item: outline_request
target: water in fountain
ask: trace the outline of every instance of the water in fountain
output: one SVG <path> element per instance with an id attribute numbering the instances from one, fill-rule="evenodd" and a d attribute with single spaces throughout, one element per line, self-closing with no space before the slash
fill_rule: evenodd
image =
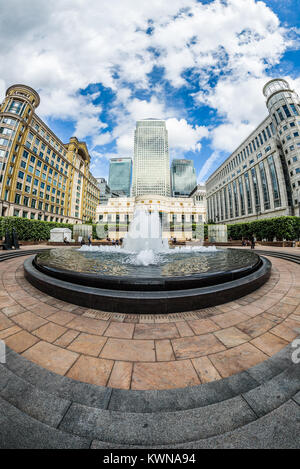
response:
<path id="1" fill-rule="evenodd" d="M 112 252 L 116 252 L 131 255 L 126 258 L 126 262 L 138 266 L 146 266 L 159 264 L 162 260 L 162 256 L 170 254 L 196 252 L 216 252 L 215 246 L 210 247 L 196 246 L 175 247 L 174 249 L 169 249 L 168 239 L 162 237 L 162 229 L 160 217 L 158 212 L 149 212 L 145 210 L 136 210 L 132 221 L 123 241 L 123 246 L 83 246 L 78 250 L 90 252 L 101 252 L 105 253 Z"/>
<path id="2" fill-rule="evenodd" d="M 137 253 L 136 260 L 137 265 L 145 265 L 155 264 L 157 253 L 164 252 L 169 249 L 168 240 L 162 238 L 162 231 L 160 218 L 158 212 L 150 212 L 143 210 L 137 210 L 134 215 L 134 219 L 130 225 L 129 230 L 124 239 L 123 246 L 125 251 Z"/>

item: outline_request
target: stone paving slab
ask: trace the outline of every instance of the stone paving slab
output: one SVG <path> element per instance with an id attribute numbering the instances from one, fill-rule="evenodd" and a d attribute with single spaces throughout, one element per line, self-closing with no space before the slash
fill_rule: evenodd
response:
<path id="1" fill-rule="evenodd" d="M 143 315 L 124 315 L 117 313 L 103 313 L 56 300 L 38 291 L 25 280 L 22 266 L 25 258 L 13 259 L 0 264 L 0 280 L 3 284 L 6 301 L 13 299 L 11 295 L 17 296 L 9 313 L 5 305 L 0 311 L 0 334 L 9 346 L 29 359 L 52 371 L 84 382 L 123 389 L 168 389 L 213 381 L 239 373 L 261 363 L 287 345 L 292 337 L 296 336 L 297 325 L 300 321 L 300 292 L 299 266 L 280 259 L 273 259 L 273 272 L 268 282 L 258 290 L 240 300 L 204 310 L 151 317 Z M 179 367 L 183 367 L 182 378 L 181 383 Z M 28 301 L 25 306 L 20 305 L 24 298 Z M 252 376 L 255 380 L 259 373 L 258 369 Z M 100 371 L 95 374 L 93 370 L 95 366 Z"/>
<path id="2" fill-rule="evenodd" d="M 188 441 L 215 435 L 232 430 L 255 420 L 256 416 L 243 398 L 238 397 L 202 408 L 173 412 L 161 412 L 158 419 L 157 413 L 126 413 L 126 419 L 122 412 L 110 412 L 75 404 L 71 405 L 59 427 L 63 431 L 93 439 L 100 439 L 115 443 L 129 444 L 173 444 L 177 441 Z"/>
<path id="3" fill-rule="evenodd" d="M 7 374 L 8 378 L 6 386 L 0 391 L 0 396 L 8 402 L 32 417 L 52 427 L 57 427 L 71 404 L 71 401 L 54 396 L 46 392 L 40 390 L 26 381 L 18 377 L 7 369 L 1 368 L 1 374 Z"/>
<path id="4" fill-rule="evenodd" d="M 281 405 L 294 395 L 299 390 L 300 378 L 300 364 L 292 366 L 267 382 L 258 387 L 243 394 L 244 398 L 259 417 L 263 416 Z"/>
<path id="5" fill-rule="evenodd" d="M 95 386 L 87 383 L 83 383 L 57 374 L 43 368 L 17 354 L 13 351 L 7 354 L 7 362 L 5 366 L 10 370 L 28 382 L 42 390 L 63 398 L 76 402 L 105 409 L 108 405 L 112 390 L 113 389 L 101 386 Z M 0 388 L 1 386 L 2 378 L 5 374 L 0 373 Z M 3 387 L 7 381 L 4 379 Z"/>
<path id="6" fill-rule="evenodd" d="M 7 348 L 7 364 L 0 366 L 0 447 L 56 448 L 89 447 L 93 438 L 92 447 L 107 448 L 123 447 L 184 448 L 278 447 L 299 448 L 299 416 L 300 386 L 299 365 L 293 365 L 290 358 L 293 349 L 289 343 L 300 331 L 300 299 L 299 266 L 278 259 L 274 261 L 274 270 L 268 283 L 248 297 L 215 308 L 165 316 L 126 315 L 106 313 L 76 307 L 42 294 L 26 283 L 22 271 L 22 260 L 14 259 L 0 264 L 0 284 L 4 286 L 0 293 L 4 305 L 11 298 L 15 305 L 0 307 L 0 338 L 10 339 L 16 351 Z M 146 361 L 126 356 L 105 358 L 100 355 L 109 340 L 114 344 L 122 343 L 124 352 L 135 350 L 136 342 L 151 345 L 154 351 L 154 360 Z M 199 356 L 178 357 L 178 349 L 173 347 L 175 341 L 185 346 L 185 352 L 191 353 L 195 343 L 220 344 L 224 349 Z M 173 364 L 190 369 L 197 382 L 184 382 L 184 374 L 171 372 Z M 143 370 L 140 390 L 133 389 L 139 366 Z M 145 372 L 151 366 L 157 371 L 158 378 L 150 379 Z M 234 373 L 228 373 L 228 359 L 237 363 L 233 365 Z M 146 380 L 157 389 L 144 390 Z M 70 379 L 72 369 L 78 372 L 77 380 Z M 39 365 L 26 359 L 27 354 L 29 359 L 36 355 Z M 85 383 L 79 381 L 89 368 Z M 20 316 L 23 330 L 14 318 Z M 224 362 L 220 363 L 220 354 L 225 354 Z M 46 322 L 34 328 L 41 319 Z M 202 354 L 202 349 L 196 349 L 195 354 Z M 58 368 L 53 368 L 54 361 L 58 361 Z M 103 363 L 108 367 L 103 375 Z M 98 384 L 89 384 L 95 380 L 97 375 Z M 25 309 L 20 303 L 23 296 Z M 141 329 L 144 335 L 138 339 Z M 100 342 L 104 346 L 96 350 Z M 152 326 L 139 328 L 144 324 Z"/>
<path id="7" fill-rule="evenodd" d="M 67 434 L 35 420 L 13 406 L 0 397 L 0 448 L 5 449 L 88 449 L 90 445 L 90 440 L 88 439 Z"/>
<path id="8" fill-rule="evenodd" d="M 94 440 L 91 446 L 92 449 L 173 449 L 300 449 L 300 408 L 294 401 L 290 400 L 279 408 L 265 416 L 238 429 L 221 435 L 196 441 L 187 441 L 182 444 L 169 445 L 139 446 L 108 443 L 104 441 Z"/>

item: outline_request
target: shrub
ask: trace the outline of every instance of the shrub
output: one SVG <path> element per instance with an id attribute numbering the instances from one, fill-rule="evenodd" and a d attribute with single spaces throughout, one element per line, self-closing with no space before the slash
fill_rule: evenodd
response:
<path id="1" fill-rule="evenodd" d="M 290 240 L 299 239 L 300 235 L 300 217 L 292 216 L 283 216 L 281 217 L 276 217 L 268 219 L 257 220 L 250 222 L 227 225 L 228 233 L 228 237 L 234 240 L 239 240 L 243 238 L 250 238 L 255 235 L 258 240 L 266 239 L 272 242 L 275 236 L 277 240 L 284 240 L 282 239 Z"/>
<path id="2" fill-rule="evenodd" d="M 19 240 L 24 241 L 45 241 L 50 239 L 50 230 L 54 228 L 68 228 L 72 230 L 74 225 L 55 222 L 49 222 L 37 220 L 33 220 L 25 218 L 13 217 L 0 217 L 0 238 L 4 237 L 7 229 L 11 233 L 12 229 L 15 228 Z"/>

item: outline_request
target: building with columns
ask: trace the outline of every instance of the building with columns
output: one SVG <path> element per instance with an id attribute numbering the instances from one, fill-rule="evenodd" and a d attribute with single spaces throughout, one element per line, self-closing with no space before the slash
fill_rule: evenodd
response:
<path id="1" fill-rule="evenodd" d="M 150 212 L 159 212 L 162 222 L 163 237 L 169 238 L 174 237 L 178 240 L 187 240 L 195 238 L 196 228 L 196 224 L 201 224 L 206 221 L 206 208 L 205 191 L 202 191 L 202 199 L 198 194 L 189 198 L 175 198 L 153 194 L 146 194 L 139 196 L 127 198 L 126 197 L 112 198 L 109 199 L 107 205 L 99 205 L 97 208 L 97 221 L 103 225 L 107 225 L 108 231 L 108 236 L 112 239 L 118 239 L 123 238 L 128 230 L 129 223 L 133 218 L 135 210 L 146 210 Z"/>
<path id="2" fill-rule="evenodd" d="M 264 86 L 263 90 L 269 115 L 260 124 L 237 148 L 209 178 L 206 183 L 208 216 L 208 221 L 219 223 L 232 223 L 286 215 L 300 215 L 299 209 L 300 205 L 300 104 L 299 97 L 295 91 L 291 90 L 289 85 L 285 80 L 278 78 L 270 81 Z"/>
<path id="3" fill-rule="evenodd" d="M 33 219 L 69 223 L 78 223 L 90 221 L 96 221 L 96 208 L 99 203 L 100 191 L 96 180 L 90 172 L 90 157 L 86 144 L 79 141 L 76 137 L 72 137 L 68 143 L 64 144 L 38 116 L 35 112 L 40 102 L 40 98 L 37 92 L 28 86 L 18 84 L 8 88 L 5 99 L 0 106 L 0 216 L 15 216 Z"/>

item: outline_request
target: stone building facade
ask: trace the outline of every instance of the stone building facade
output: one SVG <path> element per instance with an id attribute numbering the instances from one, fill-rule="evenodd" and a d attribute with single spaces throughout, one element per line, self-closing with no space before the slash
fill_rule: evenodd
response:
<path id="1" fill-rule="evenodd" d="M 8 88 L 5 99 L 0 106 L 0 216 L 15 216 L 40 220 L 70 223 L 79 223 L 89 221 L 96 221 L 96 208 L 99 203 L 100 191 L 96 180 L 90 172 L 90 157 L 86 144 L 78 141 L 77 137 L 72 137 L 68 143 L 64 144 L 38 116 L 35 112 L 40 102 L 40 98 L 37 92 L 28 86 L 18 84 Z"/>
<path id="2" fill-rule="evenodd" d="M 300 197 L 300 104 L 299 97 L 295 91 L 291 90 L 289 85 L 284 79 L 273 79 L 266 84 L 263 90 L 269 114 L 255 130 L 251 133 L 209 178 L 206 183 L 208 214 L 208 221 L 219 223 L 232 223 L 285 215 L 299 215 Z"/>

